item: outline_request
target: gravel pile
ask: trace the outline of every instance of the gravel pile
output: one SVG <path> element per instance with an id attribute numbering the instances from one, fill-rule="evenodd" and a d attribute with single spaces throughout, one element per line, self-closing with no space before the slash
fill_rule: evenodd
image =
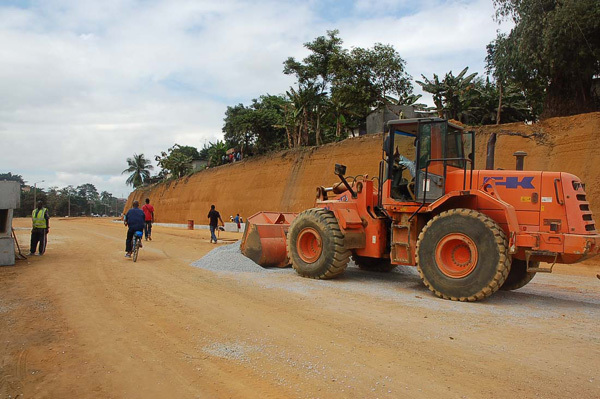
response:
<path id="1" fill-rule="evenodd" d="M 294 272 L 289 268 L 284 269 L 278 268 L 263 268 L 242 254 L 240 248 L 241 240 L 232 244 L 220 246 L 211 251 L 202 258 L 192 263 L 192 266 L 217 272 L 246 273 L 255 273 Z"/>
<path id="2" fill-rule="evenodd" d="M 480 303 L 470 304 L 441 300 L 431 294 L 421 281 L 416 268 L 400 266 L 390 273 L 374 273 L 361 270 L 350 260 L 344 275 L 332 280 L 317 280 L 300 278 L 292 268 L 263 268 L 244 256 L 240 250 L 240 241 L 233 244 L 217 247 L 202 258 L 192 263 L 193 266 L 234 277 L 241 282 L 250 283 L 265 289 L 279 289 L 304 296 L 312 296 L 323 290 L 341 293 L 363 294 L 374 299 L 410 306 L 461 313 L 488 314 L 507 316 L 519 319 L 566 317 L 595 317 L 599 314 L 600 296 L 598 296 L 598 282 L 596 278 L 562 275 L 537 275 L 532 283 L 521 289 L 513 292 L 498 291 L 489 299 Z"/>

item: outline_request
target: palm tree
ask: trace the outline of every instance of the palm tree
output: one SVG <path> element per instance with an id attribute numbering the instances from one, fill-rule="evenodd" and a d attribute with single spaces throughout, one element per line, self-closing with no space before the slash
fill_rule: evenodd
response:
<path id="1" fill-rule="evenodd" d="M 477 73 L 473 73 L 469 75 L 465 76 L 466 72 L 468 71 L 468 67 L 466 67 L 456 76 L 454 76 L 451 71 L 445 75 L 443 83 L 445 87 L 444 97 L 445 107 L 449 115 L 447 117 L 452 119 L 459 120 L 461 114 L 464 110 L 464 105 L 461 100 L 469 90 L 473 88 L 472 80 L 476 77 Z"/>
<path id="2" fill-rule="evenodd" d="M 433 98 L 439 117 L 445 117 L 453 119 L 459 119 L 459 114 L 463 111 L 461 101 L 461 97 L 473 87 L 472 80 L 476 77 L 477 73 L 473 73 L 466 76 L 465 75 L 468 70 L 467 66 L 455 77 L 451 71 L 445 75 L 444 79 L 441 82 L 435 73 L 432 80 L 422 75 L 423 81 L 416 81 L 425 91 L 432 94 Z"/>
<path id="3" fill-rule="evenodd" d="M 423 81 L 415 81 L 420 85 L 424 91 L 432 94 L 434 103 L 439 117 L 443 117 L 444 107 L 443 103 L 445 92 L 445 87 L 444 83 L 440 81 L 438 76 L 434 73 L 433 79 L 429 79 L 422 74 Z"/>
<path id="4" fill-rule="evenodd" d="M 122 174 L 131 173 L 131 174 L 126 181 L 126 184 L 131 185 L 136 188 L 142 185 L 145 181 L 149 179 L 150 175 L 150 170 L 153 170 L 150 160 L 146 159 L 143 154 L 135 155 L 131 158 L 127 158 L 127 162 L 129 167 L 122 172 Z"/>
<path id="5" fill-rule="evenodd" d="M 112 194 L 107 191 L 102 191 L 100 194 L 100 200 L 104 203 L 105 203 L 109 202 L 112 197 Z"/>

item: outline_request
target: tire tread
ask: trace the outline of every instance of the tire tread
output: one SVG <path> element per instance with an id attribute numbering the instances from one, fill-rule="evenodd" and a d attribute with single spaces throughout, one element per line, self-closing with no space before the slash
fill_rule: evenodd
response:
<path id="1" fill-rule="evenodd" d="M 331 211 L 321 208 L 311 208 L 299 214 L 293 223 L 308 218 L 320 226 L 324 232 L 333 238 L 334 248 L 334 253 L 331 261 L 326 269 L 322 273 L 314 275 L 308 274 L 302 270 L 292 261 L 292 266 L 297 273 L 304 277 L 316 279 L 331 279 L 336 277 L 344 272 L 350 259 L 351 251 L 345 248 L 344 241 L 344 235 L 339 227 L 337 219 Z M 288 254 L 292 254 L 292 248 L 289 234 L 286 243 Z"/>
<path id="2" fill-rule="evenodd" d="M 438 297 L 455 301 L 465 301 L 472 302 L 481 300 L 490 296 L 502 286 L 507 277 L 510 270 L 511 262 L 510 256 L 505 256 L 508 252 L 508 245 L 506 236 L 504 232 L 496 222 L 488 216 L 480 212 L 475 211 L 471 209 L 458 208 L 442 212 L 431 219 L 422 230 L 418 237 L 416 249 L 416 261 L 419 274 L 426 287 Z M 456 214 L 477 219 L 480 221 L 493 232 L 500 255 L 498 262 L 496 274 L 491 282 L 477 293 L 467 297 L 451 297 L 444 294 L 435 289 L 427 280 L 419 264 L 419 247 L 425 234 L 434 222 L 438 220 Z"/>

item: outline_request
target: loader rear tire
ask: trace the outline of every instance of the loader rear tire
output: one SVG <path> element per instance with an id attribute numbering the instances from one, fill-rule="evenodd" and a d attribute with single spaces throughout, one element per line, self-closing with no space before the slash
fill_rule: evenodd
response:
<path id="1" fill-rule="evenodd" d="M 367 257 L 356 255 L 352 255 L 352 259 L 361 270 L 377 272 L 390 272 L 395 269 L 398 265 L 391 264 L 389 259 L 384 259 Z"/>
<path id="2" fill-rule="evenodd" d="M 425 285 L 437 296 L 446 299 L 458 301 L 477 301 L 490 296 L 502 286 L 508 276 L 511 265 L 511 258 L 508 252 L 508 241 L 503 231 L 495 221 L 480 212 L 468 209 L 454 209 L 441 213 L 430 220 L 419 234 L 417 245 L 417 263 L 419 273 Z"/>
<path id="3" fill-rule="evenodd" d="M 342 274 L 345 270 L 352 252 L 344 247 L 344 236 L 339 227 L 338 221 L 331 211 L 320 208 L 312 208 L 301 213 L 294 219 L 288 231 L 287 242 L 287 249 L 293 267 L 299 275 L 310 278 L 321 279 L 330 279 Z"/>
<path id="4" fill-rule="evenodd" d="M 527 266 L 526 261 L 517 259 L 513 259 L 510 272 L 504 283 L 500 289 L 509 291 L 510 290 L 515 290 L 521 288 L 529 283 L 533 279 L 537 272 L 527 272 Z M 539 267 L 539 262 L 530 261 L 530 267 Z"/>

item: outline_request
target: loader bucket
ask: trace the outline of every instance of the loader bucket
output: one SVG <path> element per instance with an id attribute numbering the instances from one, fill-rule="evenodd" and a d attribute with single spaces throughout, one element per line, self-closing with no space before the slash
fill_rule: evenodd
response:
<path id="1" fill-rule="evenodd" d="M 241 250 L 244 255 L 263 267 L 285 267 L 290 264 L 286 246 L 286 236 L 291 223 L 297 215 L 296 213 L 260 212 L 247 219 L 241 245 Z"/>

